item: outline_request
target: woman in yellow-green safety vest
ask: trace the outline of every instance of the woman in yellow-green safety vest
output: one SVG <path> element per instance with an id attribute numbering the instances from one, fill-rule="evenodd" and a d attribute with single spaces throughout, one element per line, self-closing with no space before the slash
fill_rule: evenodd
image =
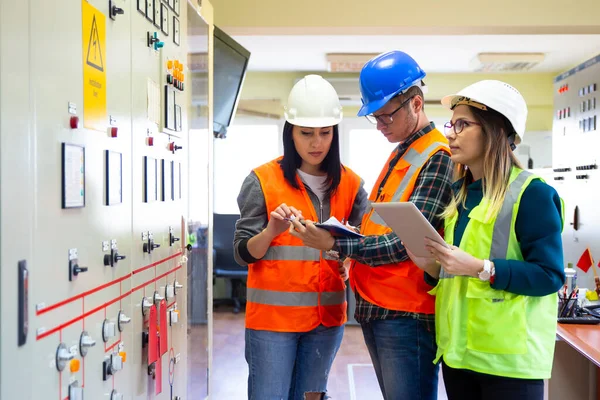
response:
<path id="1" fill-rule="evenodd" d="M 522 169 L 513 151 L 524 135 L 527 113 L 526 101 L 515 88 L 501 81 L 486 80 L 472 84 L 457 94 L 444 97 L 441 104 L 453 110 L 452 120 L 445 126 L 457 178 L 453 188 L 453 199 L 444 213 L 445 223 L 444 236 L 449 248 L 425 238 L 431 257 L 423 258 L 408 252 L 415 264 L 425 271 L 425 279 L 435 286 L 431 293 L 436 295 L 436 339 L 438 347 L 435 363 L 441 360 L 444 380 L 449 400 L 486 399 L 543 400 L 543 380 L 550 377 L 556 336 L 557 292 L 564 282 L 563 256 L 561 234 L 564 220 L 562 202 L 556 191 L 540 178 Z"/>

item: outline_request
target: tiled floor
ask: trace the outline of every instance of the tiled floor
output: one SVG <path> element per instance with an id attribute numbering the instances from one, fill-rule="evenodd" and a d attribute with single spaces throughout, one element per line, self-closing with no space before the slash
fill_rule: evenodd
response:
<path id="1" fill-rule="evenodd" d="M 247 398 L 247 378 L 248 370 L 244 355 L 244 313 L 234 314 L 224 308 L 218 310 L 214 314 L 214 333 L 213 386 L 211 390 L 211 400 L 242 400 Z M 381 400 L 382 398 L 366 347 L 364 343 L 360 326 L 346 326 L 343 342 L 332 367 L 328 385 L 328 395 L 334 400 Z M 447 400 L 440 376 L 439 400 Z M 193 395 L 192 399 L 201 399 Z"/>
<path id="2" fill-rule="evenodd" d="M 207 347 L 208 341 L 208 330 L 207 325 L 193 325 L 188 330 L 188 383 L 188 394 L 186 398 L 196 400 L 203 400 L 207 398 L 208 383 L 207 379 L 208 357 Z"/>

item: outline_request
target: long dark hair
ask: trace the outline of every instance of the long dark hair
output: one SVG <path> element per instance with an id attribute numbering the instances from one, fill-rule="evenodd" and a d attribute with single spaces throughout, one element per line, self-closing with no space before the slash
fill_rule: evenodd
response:
<path id="1" fill-rule="evenodd" d="M 287 182 L 296 189 L 301 189 L 296 176 L 296 170 L 302 165 L 302 158 L 296 150 L 293 139 L 293 125 L 286 121 L 283 130 L 283 142 L 284 152 L 282 160 L 280 160 L 280 164 Z M 327 179 L 326 183 L 327 187 L 326 193 L 330 196 L 334 194 L 340 183 L 341 178 L 342 168 L 340 157 L 339 142 L 339 132 L 338 125 L 333 125 L 333 137 L 329 151 L 320 166 L 320 170 L 327 173 Z"/>

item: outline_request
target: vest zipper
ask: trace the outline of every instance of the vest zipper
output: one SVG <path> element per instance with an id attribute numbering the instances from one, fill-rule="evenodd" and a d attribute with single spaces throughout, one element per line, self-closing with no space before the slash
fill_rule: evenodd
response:
<path id="1" fill-rule="evenodd" d="M 320 218 L 319 222 L 323 222 L 323 206 L 321 201 L 319 198 L 320 214 Z"/>

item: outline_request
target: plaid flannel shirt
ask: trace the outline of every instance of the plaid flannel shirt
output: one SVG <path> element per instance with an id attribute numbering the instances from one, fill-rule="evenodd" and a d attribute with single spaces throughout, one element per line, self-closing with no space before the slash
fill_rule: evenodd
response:
<path id="1" fill-rule="evenodd" d="M 448 204 L 451 198 L 451 189 L 453 169 L 450 157 L 446 152 L 441 151 L 434 154 L 424 166 L 420 172 L 410 199 L 437 230 L 442 226 L 443 221 L 439 216 Z M 366 236 L 358 239 L 342 237 L 336 238 L 336 244 L 334 248 L 343 257 L 351 257 L 359 262 L 375 268 L 380 265 L 402 262 L 407 260 L 408 256 L 397 235 L 393 232 L 385 235 L 375 236 Z M 434 315 L 413 313 L 404 311 L 391 310 L 380 307 L 365 300 L 359 294 L 355 292 L 356 300 L 355 319 L 359 322 L 368 322 L 372 320 L 394 319 L 402 317 L 412 317 L 433 323 Z M 434 129 L 434 123 L 414 134 L 407 140 L 398 146 L 398 156 L 391 161 L 388 168 L 392 169 L 408 148 L 415 140 Z"/>

